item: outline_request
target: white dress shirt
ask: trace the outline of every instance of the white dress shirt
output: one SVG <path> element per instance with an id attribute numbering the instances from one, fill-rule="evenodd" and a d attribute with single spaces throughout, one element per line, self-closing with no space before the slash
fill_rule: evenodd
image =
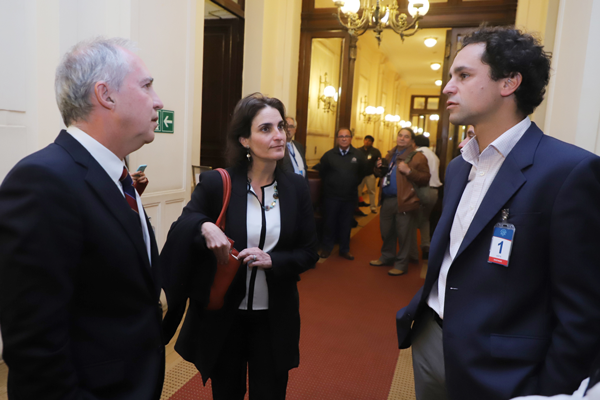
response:
<path id="1" fill-rule="evenodd" d="M 442 186 L 439 176 L 439 167 L 440 161 L 436 154 L 428 147 L 420 147 L 416 150 L 420 152 L 426 157 L 431 175 L 429 183 L 429 186 L 433 188 L 437 188 Z"/>
<path id="2" fill-rule="evenodd" d="M 529 117 L 525 119 L 502 134 L 480 153 L 476 137 L 469 141 L 461 150 L 463 159 L 472 165 L 468 180 L 456 211 L 450 233 L 450 238 L 441 267 L 437 283 L 433 286 L 427 301 L 428 305 L 443 319 L 447 276 L 450 268 L 473 219 L 487 192 L 507 156 L 531 124 Z"/>
<path id="3" fill-rule="evenodd" d="M 122 194 L 124 198 L 125 196 L 120 179 L 123 171 L 124 162 L 118 158 L 115 154 L 93 138 L 75 126 L 70 126 L 65 130 L 85 148 L 106 172 Z M 146 247 L 149 262 L 151 263 L 150 237 L 143 207 L 140 197 L 135 190 L 137 204 L 143 233 L 143 237 Z"/>
<path id="4" fill-rule="evenodd" d="M 295 145 L 293 141 L 287 143 L 289 151 L 292 164 L 295 173 L 304 176 L 306 175 L 306 167 L 303 162 L 302 157 L 298 149 Z"/>
<path id="5" fill-rule="evenodd" d="M 248 183 L 247 204 L 247 248 L 255 247 L 259 247 L 266 253 L 273 249 L 277 244 L 279 239 L 281 227 L 280 208 L 279 199 L 276 200 L 276 205 L 268 211 L 263 208 L 252 186 Z M 252 306 L 251 310 L 264 310 L 268 309 L 268 288 L 264 269 L 256 268 Z M 262 187 L 262 192 L 263 204 L 270 205 L 275 200 L 273 196 L 277 185 L 276 180 L 272 184 Z M 250 293 L 253 268 L 248 268 L 246 279 L 246 294 L 238 309 L 247 310 Z M 261 247 L 261 235 L 264 229 L 264 242 Z"/>

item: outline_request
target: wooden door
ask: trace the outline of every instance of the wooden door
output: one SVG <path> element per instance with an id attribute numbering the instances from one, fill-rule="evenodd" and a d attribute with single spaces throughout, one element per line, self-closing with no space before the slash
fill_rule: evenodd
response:
<path id="1" fill-rule="evenodd" d="M 458 145 L 460 142 L 460 133 L 464 128 L 454 125 L 449 122 L 449 113 L 446 108 L 447 96 L 442 93 L 440 97 L 440 107 L 441 113 L 439 122 L 436 146 L 436 152 L 440 160 L 440 167 L 439 174 L 442 181 L 444 180 L 446 168 L 450 161 L 458 155 Z M 462 38 L 477 29 L 475 26 L 468 28 L 453 28 L 447 31 L 443 68 L 442 88 L 445 87 L 449 79 L 449 72 L 453 61 L 458 51 L 462 46 Z"/>
<path id="2" fill-rule="evenodd" d="M 216 168 L 226 166 L 225 154 L 227 129 L 234 107 L 241 98 L 242 88 L 244 19 L 238 18 L 205 21 L 204 38 L 202 109 L 201 136 L 201 165 Z"/>

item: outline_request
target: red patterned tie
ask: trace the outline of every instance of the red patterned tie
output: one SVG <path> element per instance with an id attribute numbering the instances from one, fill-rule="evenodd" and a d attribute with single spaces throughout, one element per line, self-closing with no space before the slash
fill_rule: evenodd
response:
<path id="1" fill-rule="evenodd" d="M 135 189 L 133 185 L 133 181 L 126 168 L 127 167 L 123 167 L 123 171 L 121 176 L 120 181 L 123 187 L 125 198 L 130 206 L 132 210 L 139 214 L 138 208 L 135 195 Z"/>

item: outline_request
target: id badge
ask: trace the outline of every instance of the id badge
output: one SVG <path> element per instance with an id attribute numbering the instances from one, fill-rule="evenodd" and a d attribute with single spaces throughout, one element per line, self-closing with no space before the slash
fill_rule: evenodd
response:
<path id="1" fill-rule="evenodd" d="M 503 210 L 502 222 L 495 225 L 489 253 L 488 263 L 493 263 L 507 267 L 508 265 L 516 230 L 515 226 L 506 222 L 508 217 L 508 210 Z"/>
<path id="2" fill-rule="evenodd" d="M 389 175 L 387 175 L 383 177 L 382 186 L 383 187 L 387 187 L 390 183 Z"/>

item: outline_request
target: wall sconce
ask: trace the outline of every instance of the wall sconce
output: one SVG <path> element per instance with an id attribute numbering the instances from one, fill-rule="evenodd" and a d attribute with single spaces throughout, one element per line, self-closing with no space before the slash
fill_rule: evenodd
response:
<path id="1" fill-rule="evenodd" d="M 322 102 L 323 111 L 326 113 L 333 112 L 336 108 L 338 97 L 338 93 L 334 86 L 329 85 L 327 78 L 327 73 L 325 73 L 323 79 L 320 75 L 319 80 L 319 93 L 323 93 L 318 97 L 317 109 L 321 108 L 321 104 Z"/>
<path id="2" fill-rule="evenodd" d="M 410 121 L 406 121 L 402 120 L 399 122 L 400 128 L 407 128 L 412 126 L 412 123 Z"/>
<path id="3" fill-rule="evenodd" d="M 384 112 L 384 107 L 381 106 L 377 107 L 371 106 L 367 106 L 363 112 L 361 113 L 363 117 L 363 119 L 367 124 L 373 122 L 378 122 L 381 118 Z"/>
<path id="4" fill-rule="evenodd" d="M 438 114 L 431 114 L 429 118 L 432 121 L 439 121 L 439 117 L 440 118 Z"/>
<path id="5" fill-rule="evenodd" d="M 384 119 L 383 124 L 385 127 L 389 127 L 397 125 L 400 121 L 401 120 L 400 116 L 396 115 L 387 114 Z"/>

